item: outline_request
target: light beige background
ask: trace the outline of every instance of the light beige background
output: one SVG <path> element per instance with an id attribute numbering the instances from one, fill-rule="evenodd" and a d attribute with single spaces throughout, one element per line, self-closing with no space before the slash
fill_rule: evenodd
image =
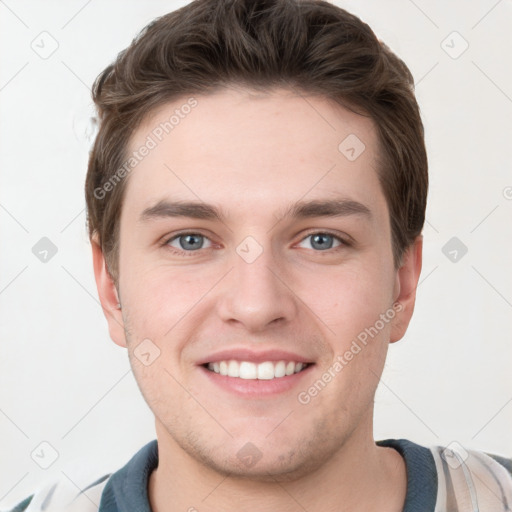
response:
<path id="1" fill-rule="evenodd" d="M 90 140 L 90 86 L 97 75 L 149 20 L 187 3 L 170 1 L 80 0 L 53 2 L 1 0 L 0 5 L 0 324 L 0 508 L 9 507 L 31 493 L 41 482 L 54 477 L 67 478 L 79 486 L 87 483 L 82 470 L 92 468 L 96 475 L 119 468 L 144 444 L 154 438 L 153 419 L 135 384 L 125 351 L 111 342 L 96 295 L 85 225 L 83 187 Z M 376 399 L 375 438 L 407 438 L 424 445 L 458 443 L 471 448 L 512 456 L 512 347 L 510 330 L 512 325 L 512 71 L 512 1 L 356 0 L 337 3 L 358 15 L 407 62 L 415 78 L 427 134 L 431 183 L 425 235 L 424 268 L 419 288 L 416 313 L 406 338 L 392 346 Z M 42 237 L 50 238 L 58 252 L 44 264 L 31 251 Z M 455 236 L 469 249 L 454 263 L 441 250 Z M 48 464 L 59 454 L 47 470 L 36 464 Z"/>

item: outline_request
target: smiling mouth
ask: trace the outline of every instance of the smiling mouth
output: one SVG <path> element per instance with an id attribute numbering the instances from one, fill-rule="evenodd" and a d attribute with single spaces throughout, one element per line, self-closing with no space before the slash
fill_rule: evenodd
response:
<path id="1" fill-rule="evenodd" d="M 210 371 L 220 375 L 248 380 L 270 380 L 284 377 L 299 373 L 312 364 L 292 361 L 267 361 L 260 363 L 255 363 L 247 361 L 227 360 L 223 361 L 212 362 L 202 365 Z"/>

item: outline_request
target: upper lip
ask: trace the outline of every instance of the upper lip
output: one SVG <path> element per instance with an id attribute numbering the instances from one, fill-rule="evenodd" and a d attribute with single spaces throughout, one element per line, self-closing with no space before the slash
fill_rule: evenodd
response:
<path id="1" fill-rule="evenodd" d="M 232 360 L 241 361 L 246 361 L 256 363 L 260 363 L 268 361 L 274 362 L 283 361 L 291 362 L 290 361 L 305 363 L 311 363 L 314 361 L 310 358 L 304 357 L 292 352 L 271 349 L 256 351 L 245 348 L 234 349 L 226 349 L 207 356 L 199 361 L 197 365 L 203 365 L 209 363 Z"/>

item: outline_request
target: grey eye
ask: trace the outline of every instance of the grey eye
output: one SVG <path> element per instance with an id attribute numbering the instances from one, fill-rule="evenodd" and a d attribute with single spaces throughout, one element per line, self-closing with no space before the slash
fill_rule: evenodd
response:
<path id="1" fill-rule="evenodd" d="M 306 241 L 310 240 L 310 247 L 306 248 L 312 248 L 316 250 L 325 250 L 330 249 L 334 247 L 334 243 L 337 242 L 337 246 L 341 245 L 341 242 L 339 238 L 335 236 L 328 233 L 322 233 L 314 233 L 309 235 L 303 239 L 302 244 Z"/>
<path id="2" fill-rule="evenodd" d="M 187 251 L 192 251 L 204 248 L 204 244 L 208 239 L 204 236 L 200 234 L 194 233 L 189 233 L 183 234 L 177 236 L 168 242 L 168 244 L 175 248 Z M 179 246 L 175 245 L 179 242 Z"/>

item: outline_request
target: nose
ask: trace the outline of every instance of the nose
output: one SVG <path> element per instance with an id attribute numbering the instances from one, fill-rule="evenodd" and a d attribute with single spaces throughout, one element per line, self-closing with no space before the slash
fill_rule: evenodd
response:
<path id="1" fill-rule="evenodd" d="M 297 314 L 299 300 L 293 291 L 290 281 L 290 276 L 275 259 L 270 250 L 263 250 L 261 254 L 253 261 L 244 257 L 243 252 L 235 252 L 232 259 L 233 268 L 222 284 L 217 304 L 218 313 L 221 319 L 226 322 L 243 326 L 248 332 L 260 332 L 268 329 L 271 324 L 285 324 L 294 320 Z"/>

